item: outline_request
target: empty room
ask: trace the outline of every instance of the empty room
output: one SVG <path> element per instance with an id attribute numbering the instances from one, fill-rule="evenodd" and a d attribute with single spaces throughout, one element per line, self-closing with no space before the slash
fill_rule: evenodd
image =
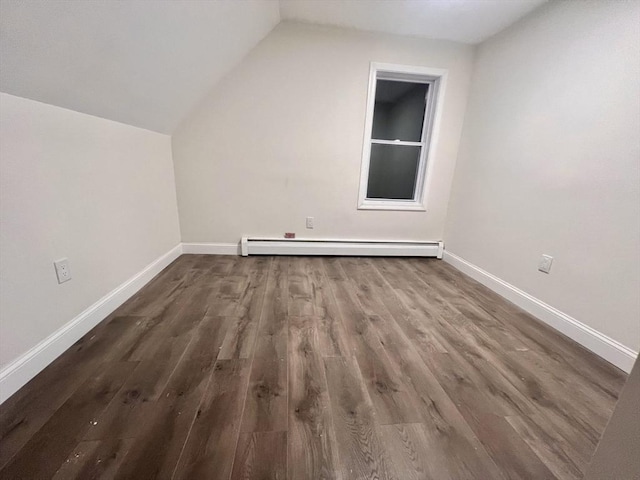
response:
<path id="1" fill-rule="evenodd" d="M 640 215 L 640 0 L 0 0 L 0 479 L 443 480 L 640 480 Z"/>

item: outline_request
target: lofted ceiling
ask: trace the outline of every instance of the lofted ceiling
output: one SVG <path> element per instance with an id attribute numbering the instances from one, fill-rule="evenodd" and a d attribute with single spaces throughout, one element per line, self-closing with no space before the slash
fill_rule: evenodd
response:
<path id="1" fill-rule="evenodd" d="M 0 91 L 32 99 L 163 133 L 170 133 L 220 78 L 238 63 L 280 20 L 277 2 L 260 0 L 227 1 L 157 0 L 0 0 Z"/>
<path id="2" fill-rule="evenodd" d="M 229 72 L 281 19 L 292 20 L 471 43 L 477 43 L 505 28 L 546 0 L 182 0 L 181 0 L 0 0 L 0 91 L 163 133 L 171 133 L 223 75 Z"/>
<path id="3" fill-rule="evenodd" d="M 364 1 L 348 0 L 280 0 L 280 10 L 282 18 L 292 20 L 354 28 L 364 30 L 447 40 L 473 44 L 481 42 L 504 29 L 537 7 L 547 0 L 368 0 Z"/>

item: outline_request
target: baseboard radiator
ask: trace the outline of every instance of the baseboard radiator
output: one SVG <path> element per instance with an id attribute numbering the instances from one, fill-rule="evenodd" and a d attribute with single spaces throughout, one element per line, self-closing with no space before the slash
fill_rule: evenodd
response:
<path id="1" fill-rule="evenodd" d="M 339 256 L 396 256 L 419 257 L 431 257 L 442 258 L 443 252 L 443 241 L 425 242 L 394 241 L 312 239 L 290 239 L 243 236 L 241 242 L 241 252 L 242 256 L 255 255 L 316 255 Z"/>

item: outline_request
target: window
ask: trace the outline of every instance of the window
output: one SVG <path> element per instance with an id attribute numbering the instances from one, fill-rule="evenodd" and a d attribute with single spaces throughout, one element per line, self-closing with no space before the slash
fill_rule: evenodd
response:
<path id="1" fill-rule="evenodd" d="M 368 97 L 359 200 L 359 209 L 402 210 L 425 210 L 424 201 L 430 153 L 432 149 L 434 125 L 440 109 L 438 105 L 442 96 L 446 71 L 427 68 L 371 63 Z"/>

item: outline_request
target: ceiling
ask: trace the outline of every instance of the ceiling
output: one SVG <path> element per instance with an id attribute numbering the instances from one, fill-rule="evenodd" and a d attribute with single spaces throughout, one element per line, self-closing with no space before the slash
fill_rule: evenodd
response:
<path id="1" fill-rule="evenodd" d="M 220 78 L 238 63 L 280 20 L 277 2 L 258 0 L 229 1 L 155 0 L 34 0 L 0 0 L 0 91 L 36 100 L 163 133 L 171 133 Z"/>
<path id="2" fill-rule="evenodd" d="M 368 0 L 364 1 L 348 0 L 280 0 L 280 12 L 283 19 L 355 28 L 364 30 L 448 40 L 472 44 L 479 43 L 507 27 L 547 0 Z"/>
<path id="3" fill-rule="evenodd" d="M 55 0 L 0 0 L 0 91 L 163 133 L 171 133 L 217 82 L 237 64 L 282 19 L 334 25 L 376 31 L 476 43 L 498 32 L 546 0 L 279 0 Z"/>

